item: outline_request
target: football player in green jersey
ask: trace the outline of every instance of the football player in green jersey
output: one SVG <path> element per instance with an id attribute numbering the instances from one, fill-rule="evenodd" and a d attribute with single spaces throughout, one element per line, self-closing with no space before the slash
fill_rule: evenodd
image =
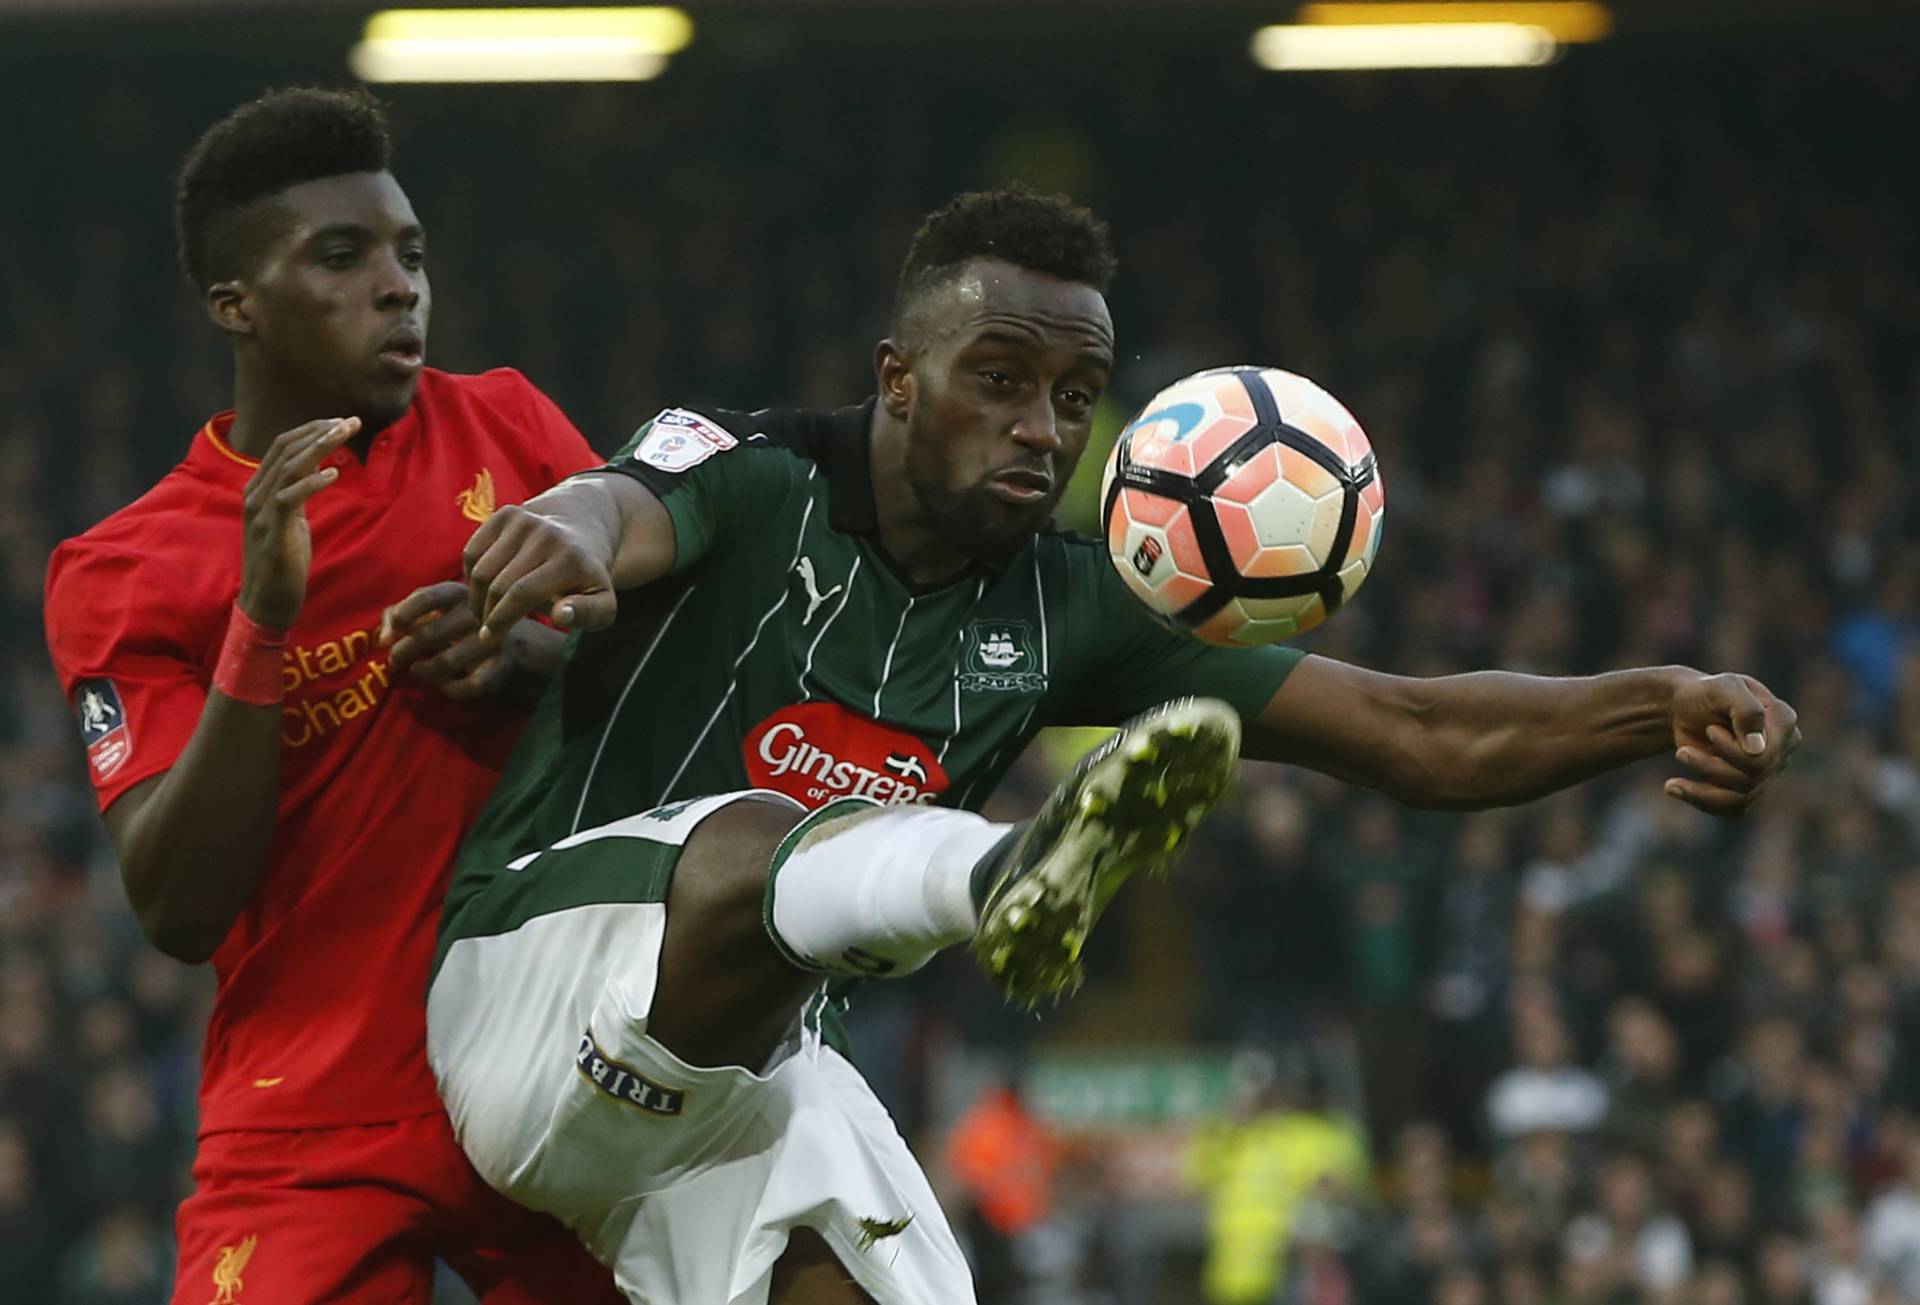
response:
<path id="1" fill-rule="evenodd" d="M 862 1080 L 817 1034 L 823 975 L 900 976 L 963 940 L 1016 1000 L 1048 1000 L 1074 987 L 1084 932 L 1127 875 L 1163 866 L 1229 779 L 1235 754 L 1308 766 L 1421 806 L 1462 808 L 1521 802 L 1670 748 L 1690 774 L 1667 782 L 1674 798 L 1727 814 L 1745 809 L 1798 742 L 1794 711 L 1749 677 L 1666 667 L 1563 680 L 1493 672 L 1418 681 L 1278 649 L 1212 649 L 1154 624 L 1112 573 L 1103 546 L 1048 529 L 1049 512 L 1084 449 L 1113 357 L 1105 227 L 1065 201 L 1003 191 L 962 197 L 927 219 L 903 267 L 890 335 L 876 349 L 877 398 L 834 414 L 667 409 L 607 465 L 489 519 L 466 550 L 470 598 L 486 639 L 537 613 L 580 632 L 461 858 L 429 999 L 429 1050 L 461 1142 L 491 1182 L 574 1226 L 636 1299 L 972 1301 L 963 1262 L 925 1182 Z M 1064 781 L 1034 821 L 998 827 L 971 813 L 1031 735 L 1047 724 L 1108 724 L 1144 710 Z"/>

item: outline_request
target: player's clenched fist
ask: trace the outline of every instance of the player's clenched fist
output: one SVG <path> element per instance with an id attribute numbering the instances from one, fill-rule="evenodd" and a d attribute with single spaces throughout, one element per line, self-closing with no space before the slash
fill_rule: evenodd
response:
<path id="1" fill-rule="evenodd" d="M 1677 691 L 1671 708 L 1676 760 L 1693 772 L 1693 777 L 1669 779 L 1664 789 L 1668 794 L 1707 812 L 1731 816 L 1743 812 L 1781 769 L 1802 740 L 1795 710 L 1750 676 L 1724 673 L 1685 681 Z"/>
<path id="2" fill-rule="evenodd" d="M 248 617 L 261 626 L 276 630 L 291 629 L 303 605 L 312 553 L 310 532 L 304 509 L 306 501 L 337 479 L 337 469 L 319 467 L 320 462 L 359 431 L 358 417 L 320 419 L 292 429 L 276 437 L 246 487 L 243 496 L 243 574 L 239 604 Z"/>
<path id="3" fill-rule="evenodd" d="M 610 568 L 618 542 L 590 525 L 564 515 L 542 511 L 539 499 L 527 505 L 501 507 L 477 531 L 464 550 L 463 561 L 473 615 L 481 626 L 479 637 L 488 642 L 500 641 L 523 617 L 545 611 L 558 626 L 568 629 L 600 629 L 612 623 L 617 608 Z"/>

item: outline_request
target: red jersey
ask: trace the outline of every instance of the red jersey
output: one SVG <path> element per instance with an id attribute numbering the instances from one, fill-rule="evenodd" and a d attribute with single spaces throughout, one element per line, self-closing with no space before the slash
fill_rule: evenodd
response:
<path id="1" fill-rule="evenodd" d="M 313 550 L 305 604 L 283 655 L 281 790 L 268 867 L 253 896 L 211 959 L 219 983 L 205 1043 L 200 1099 L 202 1130 L 331 1127 L 398 1120 L 441 1108 L 424 1053 L 424 991 L 446 879 L 459 843 L 491 791 L 525 717 L 498 702 L 453 702 L 421 682 L 394 678 L 376 638 L 383 609 L 419 586 L 460 576 L 462 547 L 496 504 L 516 503 L 601 460 L 552 402 L 515 370 L 469 377 L 424 370 L 409 412 L 373 440 L 363 461 L 345 449 L 328 456 L 340 478 L 306 503 Z M 187 457 L 140 499 L 54 551 L 47 580 L 46 625 L 53 662 L 78 713 L 102 810 L 134 785 L 172 767 L 197 726 L 242 575 L 242 492 L 257 465 L 226 444 L 231 412 L 200 430 Z"/>

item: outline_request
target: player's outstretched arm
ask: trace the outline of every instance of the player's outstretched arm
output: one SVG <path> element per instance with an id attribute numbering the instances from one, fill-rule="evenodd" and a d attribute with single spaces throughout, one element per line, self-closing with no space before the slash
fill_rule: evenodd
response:
<path id="1" fill-rule="evenodd" d="M 1737 815 L 1747 808 L 1801 740 L 1795 711 L 1751 677 L 1735 674 L 1710 675 L 1682 667 L 1636 669 L 1580 678 L 1553 678 L 1492 671 L 1426 679 L 1390 676 L 1320 657 L 1308 657 L 1295 668 L 1246 735 L 1245 755 L 1307 766 L 1421 807 L 1468 809 L 1526 802 L 1623 765 L 1671 750 L 1688 775 L 1667 781 L 1667 794 L 1714 814 Z"/>
<path id="2" fill-rule="evenodd" d="M 617 592 L 656 580 L 672 568 L 676 550 L 672 520 L 657 497 L 635 479 L 615 473 L 577 475 L 518 506 L 500 508 L 477 530 L 464 551 L 464 567 L 473 614 L 480 623 L 479 639 L 488 642 L 502 641 L 522 618 L 539 610 L 564 629 L 601 629 L 613 622 Z"/>
<path id="3" fill-rule="evenodd" d="M 132 907 L 146 935 L 162 952 L 184 961 L 198 963 L 210 958 L 249 900 L 264 872 L 278 809 L 281 741 L 280 656 L 277 646 L 255 645 L 251 667 L 229 663 L 239 653 L 234 631 L 283 632 L 293 625 L 304 603 L 312 544 L 303 504 L 338 478 L 335 471 L 317 464 L 358 430 L 357 418 L 312 422 L 278 436 L 247 486 L 244 499 L 243 579 L 225 653 L 193 734 L 172 768 L 131 788 L 106 810 L 105 819 Z"/>

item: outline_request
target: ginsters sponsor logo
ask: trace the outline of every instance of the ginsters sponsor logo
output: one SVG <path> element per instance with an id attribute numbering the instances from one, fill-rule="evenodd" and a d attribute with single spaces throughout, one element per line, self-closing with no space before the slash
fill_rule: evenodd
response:
<path id="1" fill-rule="evenodd" d="M 747 774 L 755 786 L 782 792 L 811 808 L 840 797 L 864 797 L 883 804 L 932 803 L 949 785 L 948 777 L 930 749 L 918 737 L 865 718 L 834 702 L 814 702 L 784 708 L 765 719 L 748 734 L 743 750 Z"/>

